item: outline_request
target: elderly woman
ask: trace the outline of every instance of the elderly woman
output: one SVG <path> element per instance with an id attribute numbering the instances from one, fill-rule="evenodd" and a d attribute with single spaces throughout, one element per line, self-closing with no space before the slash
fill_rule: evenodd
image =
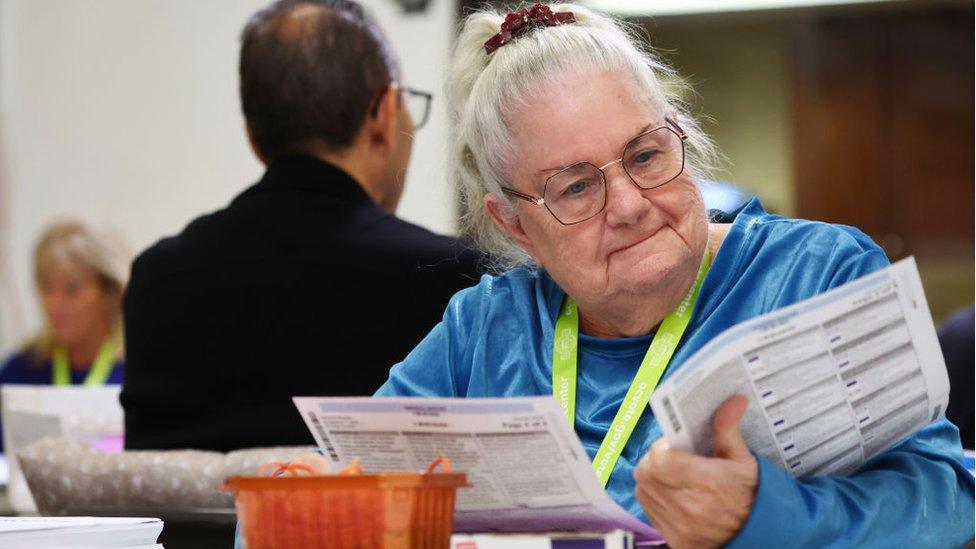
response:
<path id="1" fill-rule="evenodd" d="M 81 221 L 69 220 L 51 224 L 39 238 L 34 255 L 35 282 L 44 314 L 45 326 L 21 351 L 6 360 L 0 372 L 0 383 L 43 384 L 63 385 L 78 384 L 90 385 L 121 384 L 123 380 L 121 318 L 121 298 L 126 284 L 129 266 L 129 256 L 124 244 L 110 231 Z"/>
<path id="2" fill-rule="evenodd" d="M 610 19 L 573 5 L 534 6 L 507 18 L 486 12 L 472 14 L 464 24 L 449 78 L 449 100 L 456 126 L 454 150 L 458 181 L 469 212 L 467 227 L 491 253 L 508 260 L 510 269 L 454 296 L 441 322 L 392 373 L 378 394 L 468 397 L 552 394 L 557 376 L 575 386 L 575 429 L 592 459 L 635 378 L 655 384 L 721 331 L 754 316 L 803 300 L 888 265 L 884 252 L 857 229 L 769 216 L 755 200 L 735 213 L 732 225 L 711 224 L 694 181 L 704 173 L 712 153 L 709 142 L 662 81 L 671 72 Z M 735 396 L 717 411 L 714 420 L 715 456 L 697 456 L 670 448 L 647 407 L 605 482 L 608 493 L 635 517 L 652 522 L 671 546 L 872 546 L 898 544 L 949 547 L 968 540 L 973 530 L 973 480 L 963 468 L 957 430 L 943 418 L 872 461 L 851 477 L 796 479 L 746 447 L 737 425 L 747 402 Z M 553 348 L 578 345 L 577 360 L 554 359 Z M 675 309 L 686 297 L 695 307 L 686 327 Z"/>

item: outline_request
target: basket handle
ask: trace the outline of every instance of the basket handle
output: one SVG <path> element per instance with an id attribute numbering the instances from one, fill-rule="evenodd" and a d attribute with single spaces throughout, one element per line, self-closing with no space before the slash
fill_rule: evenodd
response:
<path id="1" fill-rule="evenodd" d="M 310 475 L 316 474 L 312 467 L 304 463 L 291 461 L 287 462 L 277 461 L 271 461 L 260 466 L 258 472 L 259 476 L 269 476 L 273 477 L 284 476 L 299 476 L 299 472 L 304 472 Z"/>
<path id="2" fill-rule="evenodd" d="M 348 476 L 359 475 L 363 474 L 363 472 L 360 461 L 360 457 L 354 457 L 349 464 L 344 467 L 338 474 L 340 476 Z"/>
<path id="3" fill-rule="evenodd" d="M 258 475 L 275 477 L 284 476 L 299 476 L 301 472 L 310 475 L 319 474 L 316 470 L 308 464 L 298 461 L 283 462 L 279 461 L 272 461 L 259 466 Z M 452 469 L 451 463 L 448 457 L 441 455 L 430 463 L 424 474 L 434 474 L 436 469 L 440 466 L 444 473 L 450 473 Z M 360 460 L 357 456 L 344 468 L 337 474 L 341 476 L 359 475 L 363 473 Z"/>
<path id="4" fill-rule="evenodd" d="M 439 455 L 427 468 L 425 474 L 429 475 L 434 473 L 435 469 L 440 465 L 441 467 L 442 465 L 443 473 L 450 473 L 452 468 L 449 458 L 443 455 Z"/>

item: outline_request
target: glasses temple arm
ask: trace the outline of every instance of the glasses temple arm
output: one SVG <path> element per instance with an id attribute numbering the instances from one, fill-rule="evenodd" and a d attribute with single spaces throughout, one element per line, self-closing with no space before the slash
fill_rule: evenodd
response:
<path id="1" fill-rule="evenodd" d="M 679 124 L 670 117 L 665 117 L 665 122 L 673 127 L 677 131 L 678 135 L 681 140 L 685 140 L 689 137 L 684 130 L 683 130 Z"/>
<path id="2" fill-rule="evenodd" d="M 544 204 L 544 198 L 535 197 L 531 195 L 525 194 L 515 190 L 507 188 L 501 188 L 503 193 L 520 199 L 528 201 L 537 205 L 541 205 Z"/>

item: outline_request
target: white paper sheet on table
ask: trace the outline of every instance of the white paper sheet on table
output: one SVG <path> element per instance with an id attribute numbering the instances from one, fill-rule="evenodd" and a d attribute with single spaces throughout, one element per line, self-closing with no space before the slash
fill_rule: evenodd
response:
<path id="1" fill-rule="evenodd" d="M 950 395 L 947 373 L 914 259 L 909 258 L 816 297 L 739 324 L 721 334 L 687 360 L 651 397 L 651 406 L 669 442 L 676 447 L 706 455 L 712 452 L 710 418 L 719 405 L 736 392 L 747 396 L 751 402 L 741 425 L 749 447 L 799 477 L 850 474 L 865 462 L 943 415 Z"/>
<path id="2" fill-rule="evenodd" d="M 366 472 L 423 471 L 438 455 L 448 455 L 455 471 L 466 473 L 471 487 L 458 490 L 454 526 L 460 532 L 555 531 L 609 531 L 617 529 L 631 531 L 646 542 L 660 539 L 654 529 L 630 515 L 606 494 L 592 469 L 588 456 L 552 397 L 450 399 L 446 398 L 332 398 L 298 397 L 293 400 L 325 456 L 337 469 L 358 456 Z"/>
<path id="3" fill-rule="evenodd" d="M 156 543 L 163 528 L 163 522 L 158 518 L 114 517 L 0 517 L 0 549 L 32 547 L 57 548 L 76 548 L 133 549 L 145 547 L 163 547 Z"/>

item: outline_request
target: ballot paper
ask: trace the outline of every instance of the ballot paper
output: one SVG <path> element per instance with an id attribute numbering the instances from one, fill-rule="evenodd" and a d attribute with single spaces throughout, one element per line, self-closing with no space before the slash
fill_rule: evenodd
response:
<path id="1" fill-rule="evenodd" d="M 740 425 L 749 447 L 798 477 L 850 474 L 870 459 L 942 416 L 946 407 L 950 388 L 947 373 L 914 259 L 909 258 L 823 294 L 731 327 L 693 355 L 653 393 L 650 403 L 666 437 L 673 446 L 708 456 L 713 447 L 710 419 L 717 408 L 734 393 L 744 394 L 751 402 Z"/>
<path id="2" fill-rule="evenodd" d="M 336 471 L 358 457 L 365 472 L 422 471 L 441 454 L 449 457 L 454 471 L 466 473 L 470 487 L 458 489 L 453 530 L 460 532 L 632 531 L 643 543 L 661 541 L 655 529 L 634 518 L 610 498 L 599 483 L 584 448 L 551 395 L 540 397 L 450 399 L 446 398 L 331 398 L 297 397 L 293 400 L 323 453 Z"/>

